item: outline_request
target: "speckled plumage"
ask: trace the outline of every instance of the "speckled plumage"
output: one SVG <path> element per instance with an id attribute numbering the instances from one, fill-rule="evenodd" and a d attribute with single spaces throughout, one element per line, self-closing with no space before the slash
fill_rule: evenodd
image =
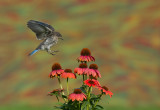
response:
<path id="1" fill-rule="evenodd" d="M 56 55 L 52 53 L 56 52 L 58 51 L 51 51 L 50 49 L 52 46 L 57 44 L 58 40 L 58 39 L 62 39 L 63 40 L 62 36 L 59 32 L 55 32 L 54 28 L 51 25 L 37 21 L 33 20 L 31 20 L 27 22 L 27 26 L 35 33 L 38 40 L 43 40 L 43 42 L 41 42 L 39 46 L 32 52 L 28 55 L 30 56 L 37 52 L 41 50 L 44 50 L 47 51 L 49 54 Z"/>

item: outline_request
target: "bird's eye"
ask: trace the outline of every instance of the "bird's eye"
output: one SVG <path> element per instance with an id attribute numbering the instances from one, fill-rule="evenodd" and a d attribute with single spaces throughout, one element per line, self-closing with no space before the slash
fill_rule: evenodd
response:
<path id="1" fill-rule="evenodd" d="M 59 32 L 58 35 L 59 36 L 60 36 Z"/>

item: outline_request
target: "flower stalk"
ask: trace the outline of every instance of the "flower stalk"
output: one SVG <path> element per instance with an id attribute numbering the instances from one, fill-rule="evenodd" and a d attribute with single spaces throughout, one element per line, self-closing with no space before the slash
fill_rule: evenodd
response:
<path id="1" fill-rule="evenodd" d="M 61 89 L 63 89 L 60 79 L 60 78 L 61 77 L 57 76 L 59 84 Z M 65 95 L 64 92 L 65 91 L 62 91 L 62 95 Z M 63 98 L 66 103 L 66 100 L 63 96 Z"/>
<path id="2" fill-rule="evenodd" d="M 60 79 L 59 75 L 57 78 L 58 78 L 58 81 L 61 89 L 63 89 Z M 61 93 L 64 95 L 64 92 Z"/>
<path id="3" fill-rule="evenodd" d="M 84 80 L 85 76 L 83 73 L 83 85 L 84 83 L 85 78 Z"/>
<path id="4" fill-rule="evenodd" d="M 59 99 L 57 95 L 56 96 L 56 97 L 59 103 Z"/>
<path id="5" fill-rule="evenodd" d="M 80 103 L 80 101 L 78 101 L 79 103 L 79 110 L 81 110 Z"/>
<path id="6" fill-rule="evenodd" d="M 89 104 L 87 106 L 87 110 L 89 110 L 90 106 L 90 96 L 92 88 L 93 87 L 89 87 L 88 91 L 87 100 Z"/>
<path id="7" fill-rule="evenodd" d="M 50 72 L 49 77 L 53 79 L 55 77 L 57 77 L 59 85 L 60 85 L 60 89 L 55 89 L 47 94 L 51 96 L 54 95 L 55 95 L 59 103 L 59 96 L 64 99 L 65 103 L 63 104 L 59 107 L 57 108 L 60 108 L 64 110 L 68 110 L 71 108 L 74 110 L 94 110 L 99 108 L 103 108 L 103 107 L 99 105 L 97 107 L 97 103 L 101 100 L 102 95 L 109 95 L 111 98 L 113 94 L 106 86 L 101 86 L 98 80 L 98 78 L 101 78 L 101 75 L 98 69 L 98 68 L 97 64 L 90 64 L 89 68 L 87 65 L 88 62 L 95 61 L 95 59 L 91 54 L 90 50 L 87 48 L 83 48 L 81 52 L 81 56 L 77 58 L 78 62 L 80 62 L 79 67 L 75 68 L 73 73 L 71 69 L 62 69 L 60 64 L 58 63 L 54 63 L 52 67 L 52 71 Z M 71 94 L 69 91 L 69 78 L 75 79 L 77 78 L 76 74 L 81 75 L 82 75 L 83 84 L 79 89 L 78 87 L 74 89 L 74 90 Z M 62 78 L 66 79 L 67 83 L 66 85 L 67 93 L 66 93 L 67 95 L 65 96 L 64 90 L 61 83 L 61 78 Z M 100 90 L 101 92 L 102 93 L 98 95 L 92 94 L 92 89 L 95 88 L 96 88 Z"/>
<path id="8" fill-rule="evenodd" d="M 99 97 L 99 100 L 96 101 L 93 107 L 93 110 L 94 110 L 94 109 L 101 98 L 101 97 L 103 94 L 102 92 Z"/>
<path id="9" fill-rule="evenodd" d="M 69 95 L 69 89 L 68 85 L 69 79 L 67 77 L 67 95 Z"/>

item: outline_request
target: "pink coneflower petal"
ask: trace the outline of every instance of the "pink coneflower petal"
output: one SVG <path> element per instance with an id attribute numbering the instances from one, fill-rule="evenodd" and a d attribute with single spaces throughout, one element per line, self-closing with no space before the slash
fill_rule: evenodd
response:
<path id="1" fill-rule="evenodd" d="M 87 98 L 85 94 L 83 92 L 82 95 L 83 93 L 83 98 L 86 99 Z"/>
<path id="2" fill-rule="evenodd" d="M 57 73 L 55 69 L 54 71 L 52 71 L 51 75 L 53 76 L 57 75 Z"/>
<path id="3" fill-rule="evenodd" d="M 57 94 L 57 92 L 60 96 L 60 93 L 64 91 L 64 89 L 54 89 L 53 91 L 49 92 L 48 91 L 48 95 L 52 96 L 53 94 Z"/>
<path id="4" fill-rule="evenodd" d="M 81 51 L 81 56 L 77 58 L 78 61 L 85 62 L 95 61 L 94 57 L 90 55 L 92 54 L 91 53 L 89 49 L 87 48 L 83 48 Z"/>
<path id="5" fill-rule="evenodd" d="M 83 63 L 82 62 L 79 66 L 79 68 L 75 68 L 74 71 L 74 73 L 77 73 L 78 75 L 87 74 L 87 72 L 86 74 L 87 64 Z"/>
<path id="6" fill-rule="evenodd" d="M 61 74 L 61 70 L 56 70 L 57 75 L 58 74 Z"/>
<path id="7" fill-rule="evenodd" d="M 85 56 L 81 56 L 81 60 L 85 60 Z"/>
<path id="8" fill-rule="evenodd" d="M 95 77 L 98 77 L 95 71 L 96 70 L 90 69 L 89 68 L 87 69 L 86 70 L 87 75 L 91 75 Z"/>
<path id="9" fill-rule="evenodd" d="M 64 78 L 71 78 L 76 79 L 76 77 L 74 73 L 62 73 L 61 77 Z"/>
<path id="10" fill-rule="evenodd" d="M 101 75 L 99 71 L 97 70 L 94 71 L 97 73 L 97 77 L 101 78 Z"/>
<path id="11" fill-rule="evenodd" d="M 88 60 L 88 58 L 90 56 L 84 56 L 84 61 L 90 62 Z"/>
<path id="12" fill-rule="evenodd" d="M 90 56 L 91 61 L 95 61 L 95 58 L 92 56 Z"/>
<path id="13" fill-rule="evenodd" d="M 52 67 L 52 71 L 49 75 L 50 78 L 56 77 L 61 75 L 64 71 L 65 70 L 61 69 L 61 65 L 58 63 L 54 63 Z"/>
<path id="14" fill-rule="evenodd" d="M 104 91 L 106 95 L 110 95 L 108 96 L 112 97 L 113 93 L 110 91 Z"/>
<path id="15" fill-rule="evenodd" d="M 63 73 L 61 75 L 62 78 L 71 78 L 76 79 L 76 75 L 74 73 L 73 74 L 71 69 L 70 69 L 65 69 Z"/>
<path id="16" fill-rule="evenodd" d="M 81 101 L 84 101 L 82 100 L 87 98 L 86 97 L 82 92 L 81 97 Z"/>
<path id="17" fill-rule="evenodd" d="M 105 86 L 100 87 L 102 86 L 100 86 L 97 88 L 107 95 L 109 95 L 111 98 L 113 94 L 110 90 L 109 92 L 109 89 Z"/>
<path id="18" fill-rule="evenodd" d="M 73 102 L 75 99 L 74 94 L 70 94 L 69 96 L 70 100 L 71 98 Z"/>
<path id="19" fill-rule="evenodd" d="M 75 89 L 74 92 L 75 93 L 71 93 L 68 98 L 69 99 L 73 101 L 77 100 L 78 101 L 84 101 L 82 100 L 86 99 L 86 95 L 82 93 L 83 92 L 79 89 Z"/>
<path id="20" fill-rule="evenodd" d="M 77 73 L 78 69 L 79 68 L 75 68 L 74 71 L 74 73 Z"/>
<path id="21" fill-rule="evenodd" d="M 74 73 L 78 73 L 76 74 L 81 75 L 84 73 L 84 69 L 80 68 L 77 68 L 77 72 Z"/>
<path id="22" fill-rule="evenodd" d="M 76 98 L 76 95 L 74 93 L 72 96 L 72 100 L 73 102 Z"/>
<path id="23" fill-rule="evenodd" d="M 83 74 L 83 69 L 79 68 L 78 69 L 78 74 L 81 75 Z"/>
<path id="24" fill-rule="evenodd" d="M 92 64 L 88 67 L 90 68 L 87 68 L 85 72 L 86 72 L 87 75 L 92 75 L 93 77 L 97 77 L 101 78 L 101 75 L 99 71 L 98 70 L 98 66 L 96 64 Z"/>
<path id="25" fill-rule="evenodd" d="M 89 71 L 90 74 L 88 75 L 94 75 L 92 76 L 96 77 L 96 73 L 95 70 L 91 69 L 89 69 L 90 73 Z"/>
<path id="26" fill-rule="evenodd" d="M 97 80 L 93 79 L 88 79 L 83 82 L 90 87 L 92 86 L 93 87 L 98 86 L 96 87 L 100 86 L 100 84 Z"/>
<path id="27" fill-rule="evenodd" d="M 65 70 L 59 69 L 61 70 L 53 70 L 50 74 L 50 75 L 55 76 L 61 75 L 64 71 Z"/>
<path id="28" fill-rule="evenodd" d="M 82 99 L 83 101 L 83 95 L 79 94 L 77 94 L 77 100 L 81 100 Z"/>

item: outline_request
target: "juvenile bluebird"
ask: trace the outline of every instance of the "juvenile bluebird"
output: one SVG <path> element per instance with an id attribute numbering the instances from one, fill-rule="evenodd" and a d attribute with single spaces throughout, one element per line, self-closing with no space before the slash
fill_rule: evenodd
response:
<path id="1" fill-rule="evenodd" d="M 30 56 L 37 52 L 41 50 L 44 50 L 48 52 L 49 54 L 54 55 L 56 55 L 52 53 L 57 52 L 59 51 L 51 51 L 51 49 L 50 49 L 52 46 L 57 44 L 58 40 L 59 39 L 63 40 L 62 35 L 58 32 L 56 32 L 52 26 L 48 24 L 33 20 L 29 20 L 27 23 L 27 26 L 35 33 L 38 40 L 43 40 L 43 42 L 41 42 L 39 46 L 32 52 L 28 55 Z"/>

